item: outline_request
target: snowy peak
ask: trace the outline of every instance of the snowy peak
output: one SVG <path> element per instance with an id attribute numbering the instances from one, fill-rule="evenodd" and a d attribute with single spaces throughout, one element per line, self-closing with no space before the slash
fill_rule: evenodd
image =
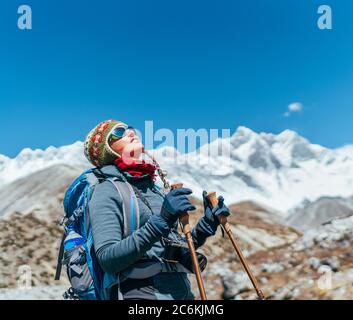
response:
<path id="1" fill-rule="evenodd" d="M 154 150 L 154 154 L 163 169 L 169 172 L 168 178 L 171 182 L 182 181 L 194 190 L 195 197 L 201 197 L 203 190 L 214 190 L 226 197 L 228 203 L 251 200 L 277 209 L 284 212 L 296 206 L 306 198 L 313 202 L 322 196 L 347 197 L 353 195 L 353 146 L 332 150 L 313 144 L 292 130 L 286 130 L 277 135 L 269 133 L 257 133 L 246 127 L 239 127 L 231 138 L 217 139 L 208 145 L 204 145 L 197 151 L 186 154 L 182 154 L 172 147 L 165 147 Z M 45 150 L 24 149 L 14 160 L 0 154 L 0 187 L 36 172 L 55 165 L 66 164 L 83 170 L 91 166 L 83 155 L 83 142 L 77 142 L 72 145 L 56 148 L 50 147 Z M 221 149 L 227 153 L 212 152 Z"/>
<path id="2" fill-rule="evenodd" d="M 10 158 L 6 157 L 7 156 L 0 155 L 0 171 L 5 167 L 8 162 L 9 160 L 10 162 Z"/>
<path id="3" fill-rule="evenodd" d="M 336 152 L 337 153 L 347 158 L 349 158 L 353 159 L 353 145 L 347 145 L 345 146 L 344 146 L 335 150 Z"/>
<path id="4" fill-rule="evenodd" d="M 7 184 L 33 173 L 58 164 L 69 164 L 81 168 L 86 168 L 89 164 L 83 155 L 83 142 L 76 142 L 74 144 L 57 148 L 51 146 L 44 150 L 38 149 L 34 150 L 27 148 L 23 149 L 18 155 L 17 157 L 12 159 L 4 156 L 0 156 L 0 186 Z"/>
<path id="5" fill-rule="evenodd" d="M 276 142 L 285 144 L 287 145 L 299 143 L 309 143 L 304 137 L 300 136 L 297 132 L 287 129 L 278 134 L 279 135 L 274 135 L 275 139 Z M 265 135 L 267 134 L 262 134 Z"/>
<path id="6" fill-rule="evenodd" d="M 279 134 L 257 133 L 245 127 L 240 127 L 230 139 L 217 140 L 210 145 L 218 146 L 229 143 L 230 157 L 218 154 L 209 159 L 205 156 L 207 147 L 202 147 L 201 161 L 195 157 L 184 166 L 173 165 L 172 161 L 161 159 L 161 163 L 170 174 L 170 180 L 176 179 L 184 182 L 194 188 L 197 195 L 205 188 L 217 190 L 230 198 L 235 202 L 248 200 L 257 201 L 286 212 L 287 210 L 296 206 L 305 198 L 314 201 L 322 196 L 340 196 L 347 197 L 353 195 L 353 158 L 349 161 L 341 153 L 311 143 L 305 138 L 290 130 L 286 130 Z"/>
<path id="7" fill-rule="evenodd" d="M 239 127 L 235 133 L 230 139 L 231 149 L 231 153 L 233 160 L 244 163 L 247 163 L 250 167 L 261 170 L 271 170 L 279 165 L 279 161 L 274 156 L 271 151 L 271 145 L 259 134 L 245 127 Z"/>
<path id="8" fill-rule="evenodd" d="M 255 140 L 258 138 L 258 134 L 250 129 L 246 127 L 242 126 L 240 126 L 231 138 L 231 143 L 234 148 L 236 148 L 236 149 L 245 144 Z"/>
<path id="9" fill-rule="evenodd" d="M 298 167 L 303 162 L 312 160 L 315 161 L 332 160 L 333 154 L 327 149 L 318 145 L 311 144 L 307 139 L 290 130 L 286 130 L 277 135 L 266 133 L 257 133 L 245 127 L 239 127 L 235 134 L 231 137 L 230 142 L 233 149 L 232 153 L 233 157 L 247 162 L 252 167 L 256 169 L 272 170 L 276 170 L 282 167 Z"/>

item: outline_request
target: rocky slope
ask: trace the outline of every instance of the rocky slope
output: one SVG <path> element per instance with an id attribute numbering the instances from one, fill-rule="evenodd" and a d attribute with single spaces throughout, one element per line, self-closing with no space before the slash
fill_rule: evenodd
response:
<path id="1" fill-rule="evenodd" d="M 335 219 L 328 223 L 317 228 L 310 229 L 294 242 L 268 251 L 260 251 L 250 256 L 249 260 L 261 284 L 266 297 L 270 299 L 306 299 L 340 299 L 353 300 L 353 294 L 352 286 L 353 280 L 353 256 L 352 252 L 353 242 L 353 215 L 347 218 Z M 223 271 L 222 278 L 225 289 L 224 297 L 228 299 L 255 299 L 256 295 L 254 294 L 249 281 L 238 265 Z"/>
<path id="2" fill-rule="evenodd" d="M 78 168 L 67 165 L 58 164 L 36 172 L 14 181 L 0 188 L 0 216 L 5 218 L 14 213 L 20 213 L 24 215 L 32 213 L 38 217 L 52 221 L 63 214 L 62 203 L 64 192 L 73 181 L 81 172 Z"/>
<path id="3" fill-rule="evenodd" d="M 347 217 L 353 215 L 353 197 L 346 198 L 338 197 L 322 197 L 317 200 L 312 202 L 307 200 L 297 207 L 292 210 L 288 218 L 286 219 L 288 224 L 292 226 L 301 230 L 306 230 L 314 227 L 318 227 L 324 223 L 337 218 Z"/>
<path id="4" fill-rule="evenodd" d="M 20 267 L 31 266 L 31 282 L 32 286 L 56 285 L 53 280 L 56 265 L 56 261 L 62 232 L 59 222 L 63 214 L 62 202 L 65 191 L 80 172 L 76 167 L 57 164 L 14 181 L 0 188 L 0 288 L 16 287 L 20 276 Z M 68 284 L 64 278 L 62 283 Z"/>
<path id="5" fill-rule="evenodd" d="M 275 212 L 268 208 L 264 208 L 253 202 L 244 202 L 229 206 L 232 214 L 228 220 L 232 228 L 232 231 L 245 256 L 250 257 L 257 252 L 270 252 L 275 248 L 292 243 L 299 238 L 302 234 L 293 228 L 282 224 L 281 219 Z M 241 270 L 240 263 L 232 245 L 227 236 L 222 237 L 222 232 L 219 230 L 216 236 L 208 239 L 205 245 L 200 251 L 204 253 L 208 258 L 208 267 L 203 274 L 203 278 L 205 282 L 205 286 L 209 299 L 224 299 L 224 291 L 228 284 L 228 280 L 224 283 L 224 276 L 228 272 L 232 274 L 233 270 Z M 191 216 L 191 222 L 194 226 L 202 214 L 202 207 L 199 203 L 197 214 Z M 192 278 L 195 293 L 198 293 L 196 281 Z M 241 276 L 245 276 L 244 272 L 240 272 Z"/>
<path id="6" fill-rule="evenodd" d="M 33 286 L 56 285 L 53 280 L 55 272 L 56 262 L 60 242 L 62 235 L 62 231 L 56 220 L 49 222 L 45 220 L 37 218 L 35 214 L 31 213 L 24 216 L 15 212 L 10 218 L 0 220 L 0 231 L 1 235 L 0 242 L 0 288 L 17 287 L 21 278 L 21 269 L 27 270 L 30 267 L 31 280 L 29 284 Z M 62 283 L 67 283 L 64 278 Z"/>
<path id="7" fill-rule="evenodd" d="M 237 240 L 244 252 L 266 296 L 270 299 L 318 299 L 353 298 L 351 289 L 353 264 L 352 247 L 352 238 L 353 222 L 352 218 L 334 220 L 327 224 L 307 231 L 303 234 L 292 228 L 283 224 L 282 217 L 275 211 L 252 202 L 244 202 L 229 206 L 233 214 L 229 220 Z M 49 214 L 49 219 L 42 216 L 41 211 L 23 214 L 21 210 L 0 220 L 0 289 L 0 299 L 21 299 L 25 298 L 40 299 L 61 299 L 61 294 L 67 284 L 65 275 L 59 284 L 53 281 L 55 269 L 57 253 L 61 235 L 61 230 L 57 223 L 62 213 L 60 201 L 58 199 L 56 214 Z M 219 231 L 216 236 L 208 240 L 202 251 L 207 255 L 209 262 L 208 267 L 203 275 L 209 299 L 255 299 L 256 297 L 249 281 L 228 239 L 223 237 Z M 31 266 L 33 289 L 25 290 L 17 288 L 20 278 L 20 269 L 24 266 Z M 331 289 L 319 289 L 318 282 L 325 271 L 321 266 L 329 266 L 332 271 L 332 282 Z M 191 224 L 195 225 L 202 213 L 202 203 L 197 199 L 192 199 L 199 209 L 191 217 Z M 67 185 L 72 178 L 71 170 L 61 168 L 67 175 Z M 198 292 L 195 280 L 192 276 L 194 292 Z M 63 198 L 63 189 L 56 195 L 59 199 Z M 42 186 L 43 193 L 47 187 Z"/>

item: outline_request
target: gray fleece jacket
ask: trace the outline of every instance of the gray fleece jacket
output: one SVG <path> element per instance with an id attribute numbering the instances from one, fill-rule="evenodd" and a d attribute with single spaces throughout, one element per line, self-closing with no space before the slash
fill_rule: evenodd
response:
<path id="1" fill-rule="evenodd" d="M 140 225 L 138 230 L 128 237 L 123 238 L 123 223 L 122 200 L 112 183 L 105 181 L 97 185 L 95 189 L 89 205 L 90 223 L 91 221 L 93 239 L 96 255 L 99 263 L 104 271 L 111 274 L 116 274 L 130 267 L 143 258 L 153 259 L 159 261 L 163 254 L 165 249 L 161 242 L 162 234 L 149 220 L 152 215 L 160 213 L 164 199 L 164 195 L 156 188 L 154 183 L 150 176 L 137 177 L 133 177 L 125 173 L 120 172 L 116 166 L 107 166 L 100 169 L 107 177 L 117 177 L 121 179 L 123 174 L 126 177 L 129 183 L 137 188 L 148 202 L 150 208 L 137 196 L 140 214 Z M 196 226 L 192 233 L 194 240 L 199 248 L 207 239 L 206 238 L 213 234 L 208 234 L 201 230 Z M 176 228 L 169 233 L 171 238 L 176 231 Z"/>

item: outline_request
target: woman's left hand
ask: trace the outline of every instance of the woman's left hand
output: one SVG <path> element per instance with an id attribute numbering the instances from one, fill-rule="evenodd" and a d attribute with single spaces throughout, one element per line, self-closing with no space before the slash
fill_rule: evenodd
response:
<path id="1" fill-rule="evenodd" d="M 208 222 L 215 227 L 216 227 L 220 224 L 219 217 L 222 215 L 226 217 L 230 216 L 230 211 L 228 207 L 224 204 L 224 200 L 223 196 L 219 196 L 218 199 L 218 204 L 216 207 L 212 208 L 210 201 L 207 196 L 209 194 L 205 191 L 203 191 L 204 216 L 207 222 Z"/>
<path id="2" fill-rule="evenodd" d="M 199 221 L 196 226 L 193 230 L 193 240 L 197 243 L 197 247 L 201 247 L 205 243 L 207 238 L 215 235 L 220 224 L 219 217 L 222 215 L 226 217 L 230 216 L 230 211 L 228 207 L 224 203 L 224 199 L 222 196 L 218 197 L 218 205 L 213 208 L 211 203 L 207 196 L 207 192 L 203 191 L 204 215 Z"/>

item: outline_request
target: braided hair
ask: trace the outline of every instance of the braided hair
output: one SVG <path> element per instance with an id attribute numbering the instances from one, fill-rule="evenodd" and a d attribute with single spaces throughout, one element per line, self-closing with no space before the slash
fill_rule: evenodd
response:
<path id="1" fill-rule="evenodd" d="M 168 174 L 167 171 L 161 169 L 160 165 L 159 164 L 156 160 L 153 155 L 152 155 L 148 152 L 145 149 L 144 152 L 153 162 L 153 163 L 156 167 L 158 175 L 162 181 L 165 189 L 169 190 L 171 187 L 169 182 L 168 182 L 166 178 Z"/>

